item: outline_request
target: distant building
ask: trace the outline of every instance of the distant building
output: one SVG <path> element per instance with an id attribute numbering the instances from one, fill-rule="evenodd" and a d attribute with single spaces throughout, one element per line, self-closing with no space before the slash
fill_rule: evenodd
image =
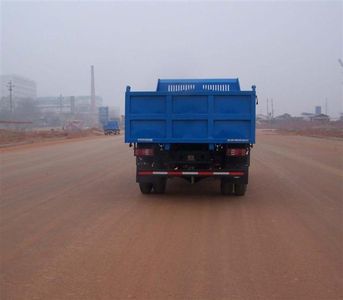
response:
<path id="1" fill-rule="evenodd" d="M 269 120 L 268 116 L 263 114 L 257 114 L 256 119 L 259 121 L 265 121 Z"/>
<path id="2" fill-rule="evenodd" d="M 64 96 L 59 96 L 37 97 L 37 105 L 41 111 L 45 112 L 66 113 L 91 113 L 91 96 Z M 98 96 L 95 95 L 96 107 L 102 106 L 102 97 Z"/>
<path id="3" fill-rule="evenodd" d="M 326 122 L 330 121 L 330 117 L 328 115 L 322 114 L 318 114 L 318 115 L 310 113 L 302 113 L 301 116 L 303 120 L 310 121 L 317 121 Z"/>
<path id="4" fill-rule="evenodd" d="M 1 86 L 1 98 L 5 98 L 9 97 L 9 92 L 8 85 L 11 80 L 13 87 L 12 95 L 13 101 L 25 99 L 31 99 L 35 100 L 37 96 L 37 86 L 35 81 L 18 75 L 2 75 L 0 76 Z"/>
<path id="5" fill-rule="evenodd" d="M 311 113 L 303 112 L 301 115 L 302 119 L 308 121 L 310 121 L 313 116 L 315 116 L 315 114 Z"/>
<path id="6" fill-rule="evenodd" d="M 321 106 L 315 106 L 315 115 L 320 115 L 322 113 Z"/>
<path id="7" fill-rule="evenodd" d="M 105 125 L 109 120 L 109 107 L 107 106 L 100 106 L 102 107 L 98 107 L 98 119 L 100 124 Z"/>
<path id="8" fill-rule="evenodd" d="M 325 122 L 329 122 L 330 121 L 330 117 L 327 115 L 323 114 L 319 114 L 314 116 L 311 118 L 311 121 Z"/>
<path id="9" fill-rule="evenodd" d="M 291 120 L 292 118 L 292 116 L 290 114 L 286 113 L 283 114 L 278 116 L 277 116 L 273 119 L 278 120 Z"/>

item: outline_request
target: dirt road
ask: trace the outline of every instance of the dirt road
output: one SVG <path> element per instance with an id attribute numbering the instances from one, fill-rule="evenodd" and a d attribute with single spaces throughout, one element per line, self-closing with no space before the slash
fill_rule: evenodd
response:
<path id="1" fill-rule="evenodd" d="M 219 182 L 210 179 L 192 186 L 178 178 L 169 182 L 166 195 L 141 195 L 135 181 L 134 159 L 130 148 L 122 143 L 122 137 L 108 137 L 1 152 L 1 217 L 0 222 L 1 244 L 1 299 L 326 299 L 343 299 L 343 247 L 342 166 L 343 142 L 321 139 L 260 133 L 252 155 L 251 180 L 245 197 L 224 197 L 219 194 Z"/>

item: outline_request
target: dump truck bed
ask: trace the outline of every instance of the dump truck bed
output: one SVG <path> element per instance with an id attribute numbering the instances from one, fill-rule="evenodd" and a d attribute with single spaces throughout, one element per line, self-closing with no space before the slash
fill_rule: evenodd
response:
<path id="1" fill-rule="evenodd" d="M 129 86 L 126 91 L 125 116 L 125 143 L 159 143 L 163 144 L 182 143 L 204 143 L 211 144 L 244 143 L 255 144 L 255 110 L 256 94 L 254 85 L 251 91 L 241 91 L 238 79 L 219 79 L 215 80 L 158 80 L 157 91 L 143 92 L 131 91 Z"/>

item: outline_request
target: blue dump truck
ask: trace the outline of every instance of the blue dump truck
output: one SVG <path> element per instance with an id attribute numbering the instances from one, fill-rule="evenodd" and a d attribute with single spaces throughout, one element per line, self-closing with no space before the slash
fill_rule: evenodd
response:
<path id="1" fill-rule="evenodd" d="M 255 108 L 257 99 L 254 85 L 251 90 L 241 91 L 238 79 L 183 80 L 158 80 L 157 91 L 131 91 L 130 87 L 126 87 L 125 106 L 125 142 L 133 146 L 137 169 L 136 174 L 136 179 L 143 194 L 165 192 L 167 179 L 175 177 L 181 177 L 193 184 L 207 177 L 214 177 L 220 179 L 220 190 L 222 194 L 227 195 L 234 194 L 240 196 L 245 194 L 248 181 L 251 148 L 255 142 Z"/>
<path id="2" fill-rule="evenodd" d="M 120 129 L 117 121 L 111 120 L 113 121 L 109 121 L 103 125 L 103 130 L 105 135 L 110 135 L 115 134 L 113 135 L 120 134 Z"/>

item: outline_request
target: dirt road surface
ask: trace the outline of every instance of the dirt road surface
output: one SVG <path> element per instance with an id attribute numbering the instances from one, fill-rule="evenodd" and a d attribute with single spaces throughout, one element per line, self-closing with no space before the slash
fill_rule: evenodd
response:
<path id="1" fill-rule="evenodd" d="M 343 248 L 342 165 L 343 145 L 341 141 L 261 133 L 253 150 L 249 187 L 245 197 L 224 197 L 219 194 L 219 182 L 210 179 L 193 186 L 177 178 L 168 183 L 166 195 L 141 195 L 135 181 L 135 166 L 132 150 L 123 144 L 122 137 L 108 137 L 6 151 L 1 152 L 1 217 L 0 222 L 1 244 L 1 299 L 326 299 L 343 299 Z"/>

